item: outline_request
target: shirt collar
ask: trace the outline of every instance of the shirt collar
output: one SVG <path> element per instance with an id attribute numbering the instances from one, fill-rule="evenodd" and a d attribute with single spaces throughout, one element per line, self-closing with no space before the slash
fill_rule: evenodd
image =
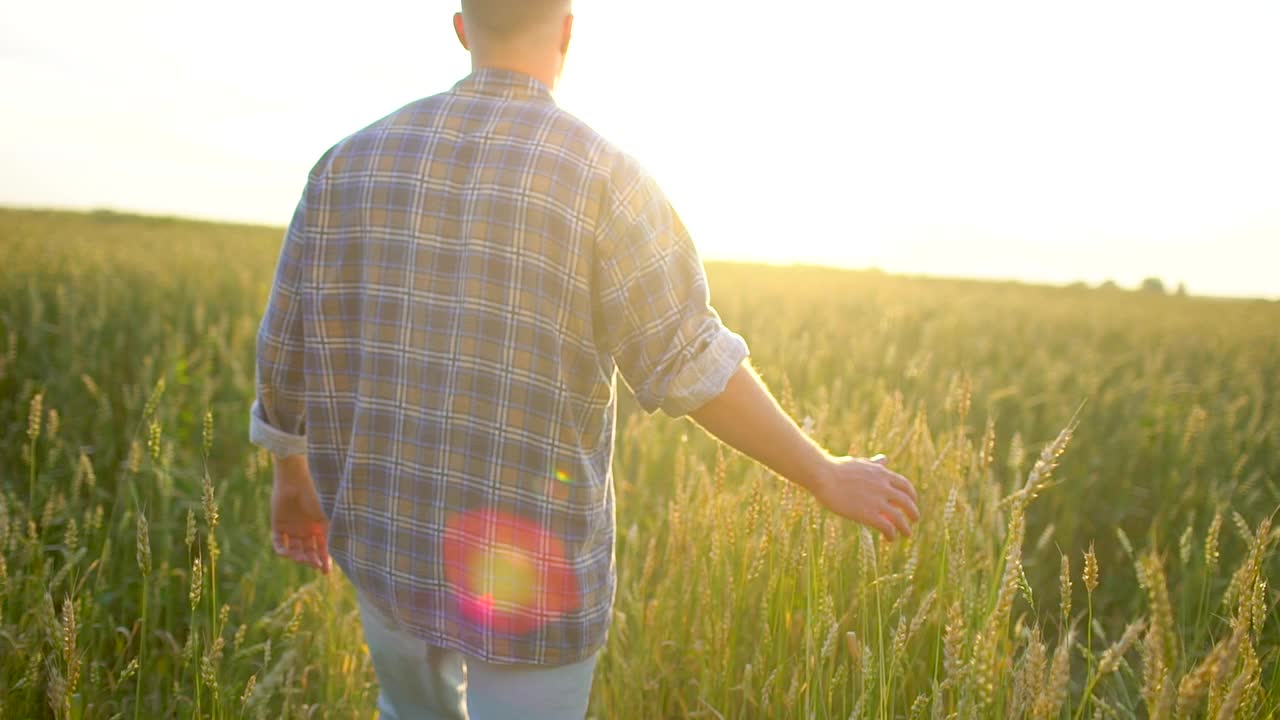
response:
<path id="1" fill-rule="evenodd" d="M 510 70 L 495 68 L 480 68 L 459 82 L 454 87 L 454 92 L 463 95 L 494 97 L 505 101 L 542 100 L 555 103 L 550 89 L 540 81 L 528 75 Z"/>

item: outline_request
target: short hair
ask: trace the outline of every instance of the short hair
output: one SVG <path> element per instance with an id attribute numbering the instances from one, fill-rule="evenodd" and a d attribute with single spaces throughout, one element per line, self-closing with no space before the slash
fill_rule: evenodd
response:
<path id="1" fill-rule="evenodd" d="M 571 0 L 461 0 L 462 9 L 465 16 L 493 35 L 502 38 L 512 37 L 555 18 L 560 13 L 568 13 L 571 7 Z"/>

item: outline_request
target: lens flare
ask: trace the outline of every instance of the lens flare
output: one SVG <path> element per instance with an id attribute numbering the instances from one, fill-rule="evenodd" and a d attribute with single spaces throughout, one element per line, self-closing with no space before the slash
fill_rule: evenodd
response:
<path id="1" fill-rule="evenodd" d="M 480 510 L 452 515 L 447 523 L 443 548 L 447 579 L 463 616 L 470 621 L 500 632 L 525 634 L 579 607 L 581 600 L 576 579 L 567 564 L 563 542 L 537 524 L 505 512 Z"/>
<path id="2" fill-rule="evenodd" d="M 473 554 L 473 563 L 469 573 L 468 587 L 480 594 L 480 599 L 490 607 L 500 604 L 528 606 L 533 603 L 538 580 L 536 567 L 533 558 L 526 554 L 509 548 L 483 550 L 477 555 Z"/>
<path id="3" fill-rule="evenodd" d="M 557 469 L 555 472 L 555 476 L 558 481 L 562 483 L 571 483 L 572 480 L 567 472 L 561 469 Z"/>

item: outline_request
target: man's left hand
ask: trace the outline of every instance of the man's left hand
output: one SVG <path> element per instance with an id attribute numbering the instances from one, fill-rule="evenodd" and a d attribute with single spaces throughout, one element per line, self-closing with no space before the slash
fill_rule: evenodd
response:
<path id="1" fill-rule="evenodd" d="M 323 511 L 311 478 L 305 455 L 275 458 L 271 513 L 272 545 L 277 554 L 327 574 L 332 568 L 327 546 L 328 520 Z"/>

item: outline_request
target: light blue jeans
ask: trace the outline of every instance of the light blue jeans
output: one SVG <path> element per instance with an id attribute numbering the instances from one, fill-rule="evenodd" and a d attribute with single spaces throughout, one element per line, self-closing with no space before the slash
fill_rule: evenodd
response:
<path id="1" fill-rule="evenodd" d="M 390 627 L 378 612 L 361 601 L 360 610 L 365 636 L 380 687 L 378 709 L 383 720 L 581 720 L 586 712 L 597 655 L 573 664 L 561 666 L 510 665 L 488 663 L 452 650 L 435 646 Z"/>

